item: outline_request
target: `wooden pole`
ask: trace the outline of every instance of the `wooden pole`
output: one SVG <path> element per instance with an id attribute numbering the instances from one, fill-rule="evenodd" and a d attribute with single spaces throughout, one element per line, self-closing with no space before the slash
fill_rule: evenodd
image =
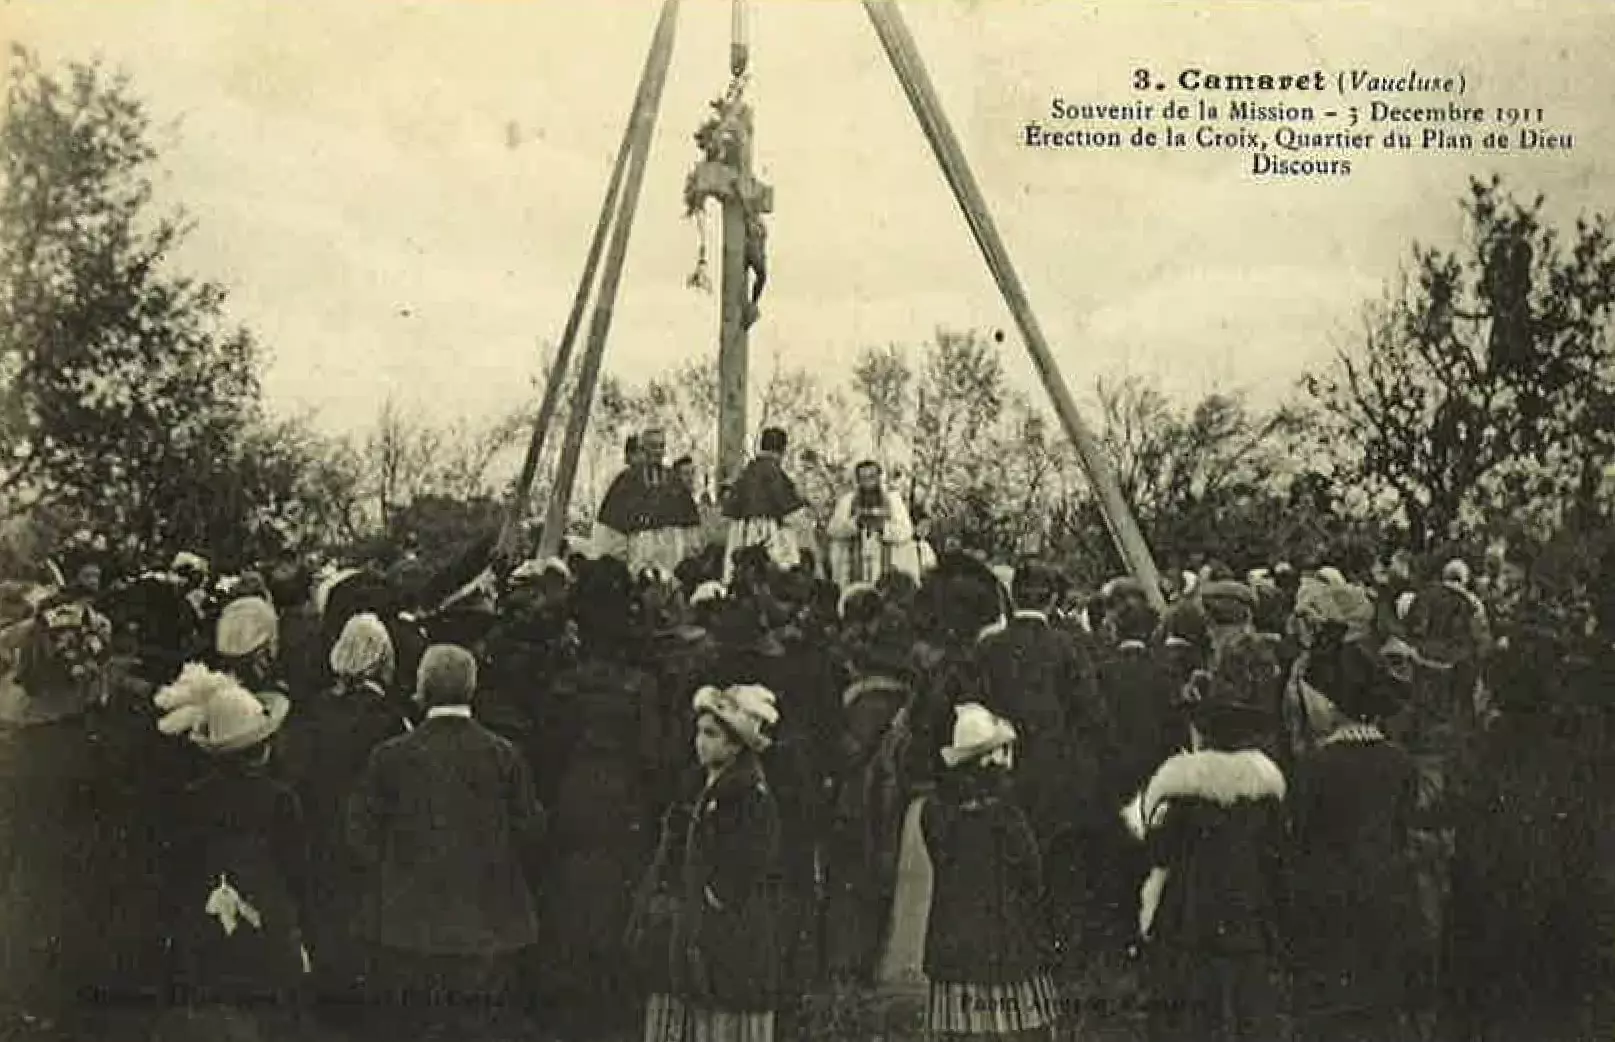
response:
<path id="1" fill-rule="evenodd" d="M 591 319 L 590 331 L 573 397 L 555 481 L 552 489 L 539 550 L 540 557 L 556 555 L 564 535 L 571 496 L 590 415 L 634 219 L 674 43 L 678 0 L 664 1 L 631 122 L 630 136 L 632 140 L 623 198 L 611 235 L 600 288 Z"/>
<path id="2" fill-rule="evenodd" d="M 745 461 L 747 445 L 747 426 L 749 337 L 745 318 L 749 292 L 746 270 L 746 207 L 741 195 L 751 176 L 751 124 L 744 102 L 737 94 L 729 101 L 737 108 L 743 132 L 732 189 L 722 196 L 722 268 L 720 293 L 718 485 L 733 481 Z M 732 0 L 731 75 L 738 77 L 745 72 L 749 59 L 744 0 Z"/>
<path id="3" fill-rule="evenodd" d="M 745 307 L 749 292 L 745 258 L 746 240 L 746 218 L 744 204 L 738 198 L 726 197 L 721 202 L 723 222 L 720 310 L 719 397 L 720 413 L 718 467 L 720 485 L 733 481 L 744 463 L 747 447 L 747 428 L 749 337 L 745 322 Z"/>
<path id="4" fill-rule="evenodd" d="M 1155 562 L 1097 439 L 1082 420 L 1074 400 L 1064 382 L 988 208 L 903 18 L 893 0 L 862 0 L 865 9 L 989 267 L 1016 322 L 1034 364 L 1067 433 L 1077 449 L 1091 483 L 1099 496 L 1103 515 L 1120 554 L 1158 611 L 1166 607 Z"/>
<path id="5" fill-rule="evenodd" d="M 626 124 L 606 193 L 588 250 L 583 271 L 555 357 L 551 363 L 543 398 L 535 420 L 522 467 L 497 546 L 497 553 L 502 557 L 508 556 L 515 547 L 550 427 L 553 422 L 590 292 L 594 288 L 601 256 L 617 209 L 628 158 L 632 149 L 637 114 L 651 70 L 655 53 L 653 49 L 648 52 L 629 118 Z"/>

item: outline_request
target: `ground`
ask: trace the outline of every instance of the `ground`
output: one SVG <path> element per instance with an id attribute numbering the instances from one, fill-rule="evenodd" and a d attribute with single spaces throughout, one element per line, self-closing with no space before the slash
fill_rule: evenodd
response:
<path id="1" fill-rule="evenodd" d="M 924 990 L 875 992 L 841 996 L 810 995 L 793 1030 L 782 1030 L 780 1038 L 842 1042 L 916 1042 L 923 1037 Z M 147 1042 L 237 1042 L 352 1042 L 340 1032 L 318 1026 L 272 1036 L 232 1032 L 224 1028 L 159 1030 L 150 1015 L 125 1011 L 104 1013 L 70 1024 L 52 1026 L 29 1022 L 18 1016 L 9 1017 L 0 1033 L 0 1042 Z M 1129 1010 L 1124 986 L 1102 997 L 1075 987 L 1066 992 L 1066 1024 L 1060 1039 L 1081 1039 L 1085 1042 L 1143 1042 L 1142 1022 L 1134 1010 Z M 540 1030 L 524 1030 L 512 1036 L 501 1033 L 463 1042 L 551 1042 L 555 1037 Z M 574 1039 L 567 1042 L 639 1042 L 636 1034 Z"/>

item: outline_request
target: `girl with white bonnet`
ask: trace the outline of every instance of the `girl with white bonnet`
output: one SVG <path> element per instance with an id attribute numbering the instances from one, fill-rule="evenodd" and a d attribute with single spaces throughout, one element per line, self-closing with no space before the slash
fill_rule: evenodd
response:
<path id="1" fill-rule="evenodd" d="M 362 970 L 362 948 L 352 936 L 351 925 L 364 882 L 364 872 L 347 845 L 344 830 L 346 801 L 356 785 L 374 747 L 409 730 L 404 712 L 389 701 L 388 690 L 395 672 L 395 650 L 388 630 L 376 615 L 363 612 L 347 620 L 328 658 L 334 681 L 328 689 L 302 701 L 286 735 L 283 752 L 284 774 L 298 792 L 308 824 L 312 870 L 310 894 L 309 947 L 314 960 L 316 996 L 336 1010 L 353 1009 Z"/>
<path id="2" fill-rule="evenodd" d="M 1015 728 L 978 703 L 956 705 L 952 742 L 940 752 L 945 768 L 935 798 L 924 805 L 920 824 L 935 875 L 923 962 L 930 986 L 926 1033 L 932 1038 L 1053 1038 L 1059 999 L 1048 970 L 1051 951 L 1039 911 L 1043 882 L 1038 844 L 1026 815 L 1011 799 L 1009 782 L 1014 763 Z"/>
<path id="3" fill-rule="evenodd" d="M 672 953 L 663 974 L 647 959 L 652 994 L 646 1015 L 645 1042 L 772 1042 L 780 984 L 780 946 L 777 942 L 781 868 L 779 816 L 759 757 L 770 745 L 779 717 L 774 693 L 756 684 L 724 688 L 704 687 L 695 694 L 697 775 L 691 779 L 690 801 L 675 804 L 664 817 L 661 843 L 639 900 L 630 939 L 637 951 Z"/>

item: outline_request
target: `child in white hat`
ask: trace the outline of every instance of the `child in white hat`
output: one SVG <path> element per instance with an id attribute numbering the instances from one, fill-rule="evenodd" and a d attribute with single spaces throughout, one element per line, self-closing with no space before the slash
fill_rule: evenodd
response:
<path id="1" fill-rule="evenodd" d="M 645 966 L 652 979 L 644 1035 L 647 1042 L 695 1042 L 702 1039 L 744 1039 L 750 1042 L 772 1042 L 782 975 L 779 941 L 781 857 L 779 813 L 758 757 L 769 748 L 779 717 L 774 692 L 755 684 L 724 688 L 704 687 L 695 694 L 692 707 L 696 718 L 695 752 L 704 776 L 693 801 L 675 803 L 664 819 L 662 841 L 638 900 L 629 944 L 635 950 L 671 954 L 670 966 Z"/>
<path id="2" fill-rule="evenodd" d="M 1009 779 L 1014 763 L 1015 728 L 977 703 L 957 705 L 951 744 L 940 752 L 946 769 L 935 799 L 925 805 L 920 823 L 935 875 L 923 966 L 931 984 L 926 1026 L 929 1037 L 1052 1037 L 1059 999 L 1048 971 L 1050 951 L 1038 911 L 1043 887 L 1039 850 L 1027 817 L 1010 797 Z"/>

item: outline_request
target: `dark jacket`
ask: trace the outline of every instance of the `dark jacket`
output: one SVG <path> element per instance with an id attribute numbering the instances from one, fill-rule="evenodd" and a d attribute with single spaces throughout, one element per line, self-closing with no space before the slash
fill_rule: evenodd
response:
<path id="1" fill-rule="evenodd" d="M 551 808 L 551 836 L 544 874 L 542 962 L 553 1005 L 581 1010 L 594 1004 L 619 1005 L 630 1000 L 622 974 L 624 961 L 620 942 L 630 914 L 633 889 L 652 851 L 655 821 L 646 819 L 649 771 L 640 754 L 645 717 L 655 702 L 653 679 L 618 661 L 588 659 L 558 678 L 551 698 L 552 731 L 567 742 L 554 753 L 560 761 L 555 800 Z"/>
<path id="2" fill-rule="evenodd" d="M 1147 784 L 1139 806 L 1152 871 L 1141 892 L 1141 920 L 1148 920 L 1148 986 L 1150 990 L 1152 1031 L 1184 1038 L 1216 1037 L 1261 1040 L 1278 1037 L 1278 993 L 1274 976 L 1281 948 L 1285 779 L 1273 760 L 1258 750 L 1204 751 L 1180 754 L 1166 761 Z"/>
<path id="3" fill-rule="evenodd" d="M 828 880 L 825 928 L 829 966 L 837 977 L 864 978 L 872 968 L 889 915 L 899 856 L 903 818 L 907 805 L 907 786 L 902 770 L 912 689 L 890 677 L 870 676 L 851 684 L 844 695 L 844 722 L 836 781 L 833 813 L 824 848 Z"/>
<path id="4" fill-rule="evenodd" d="M 283 741 L 281 759 L 284 776 L 296 788 L 306 820 L 310 851 L 309 922 L 310 948 L 322 964 L 346 952 L 364 885 L 364 868 L 347 842 L 346 808 L 373 750 L 383 742 L 407 733 L 405 718 L 389 704 L 383 691 L 368 686 L 345 691 L 326 691 L 305 700 L 290 718 Z"/>
<path id="5" fill-rule="evenodd" d="M 196 1001 L 241 1001 L 291 993 L 299 986 L 303 975 L 301 946 L 307 875 L 306 843 L 298 800 L 290 788 L 241 760 L 218 761 L 184 792 L 176 827 L 169 895 L 177 982 L 184 998 Z M 209 910 L 216 894 L 223 898 L 225 886 L 251 908 L 232 921 Z"/>
<path id="6" fill-rule="evenodd" d="M 1042 843 L 1077 825 L 1109 820 L 1113 808 L 1102 805 L 1098 769 L 1101 758 L 1108 757 L 1110 738 L 1107 714 L 1099 695 L 1095 666 L 1073 637 L 1038 617 L 1021 614 L 1011 619 L 1005 629 L 982 640 L 975 649 L 985 687 L 979 700 L 993 712 L 1011 721 L 1019 733 L 1019 759 L 1015 779 L 1017 798 L 1026 811 Z"/>
<path id="7" fill-rule="evenodd" d="M 283 681 L 295 704 L 301 705 L 304 701 L 318 696 L 329 685 L 330 673 L 321 620 L 311 604 L 304 603 L 285 607 L 279 617 L 279 660 Z"/>
<path id="8" fill-rule="evenodd" d="M 1037 912 L 1043 884 L 1038 845 L 1027 818 L 1011 800 L 1000 794 L 956 793 L 950 777 L 921 811 L 921 828 L 933 867 L 934 879 L 923 966 L 930 980 L 957 983 L 1014 985 L 1030 980 L 1047 969 L 1049 952 Z"/>
<path id="9" fill-rule="evenodd" d="M 1134 640 L 1118 645 L 1100 668 L 1100 688 L 1113 729 L 1113 753 L 1104 769 L 1103 790 L 1114 808 L 1120 808 L 1140 790 L 1160 764 L 1187 744 L 1188 734 L 1182 715 L 1174 706 L 1175 690 L 1171 670 L 1161 654 Z"/>
<path id="10" fill-rule="evenodd" d="M 746 760 L 720 775 L 695 801 L 689 822 L 678 879 L 678 907 L 672 932 L 672 984 L 674 992 L 697 1006 L 731 1011 L 767 1011 L 775 1008 L 781 988 L 781 949 L 777 935 L 781 898 L 780 823 L 773 796 L 760 767 Z"/>
<path id="11" fill-rule="evenodd" d="M 537 920 L 528 877 L 545 822 L 526 763 L 513 745 L 469 718 L 441 717 L 428 719 L 408 735 L 388 741 L 375 749 L 348 807 L 349 838 L 371 871 L 360 919 L 360 935 L 384 946 L 424 954 L 454 955 L 491 954 L 524 948 L 537 940 Z"/>
<path id="12" fill-rule="evenodd" d="M 1410 982 L 1419 964 L 1418 895 L 1410 835 L 1416 810 L 1418 778 L 1413 760 L 1402 748 L 1361 729 L 1303 755 L 1294 769 L 1290 796 L 1292 840 L 1288 868 L 1290 881 L 1288 915 L 1295 1011 L 1297 1016 L 1376 1013 L 1392 1017 L 1408 1008 Z"/>
<path id="13" fill-rule="evenodd" d="M 1146 785 L 1139 804 L 1151 864 L 1159 873 L 1158 901 L 1145 894 L 1144 908 L 1152 908 L 1150 935 L 1155 943 L 1210 955 L 1269 954 L 1277 951 L 1280 926 L 1285 779 L 1271 759 L 1257 750 L 1229 752 L 1207 750 L 1176 755 L 1165 762 Z"/>

